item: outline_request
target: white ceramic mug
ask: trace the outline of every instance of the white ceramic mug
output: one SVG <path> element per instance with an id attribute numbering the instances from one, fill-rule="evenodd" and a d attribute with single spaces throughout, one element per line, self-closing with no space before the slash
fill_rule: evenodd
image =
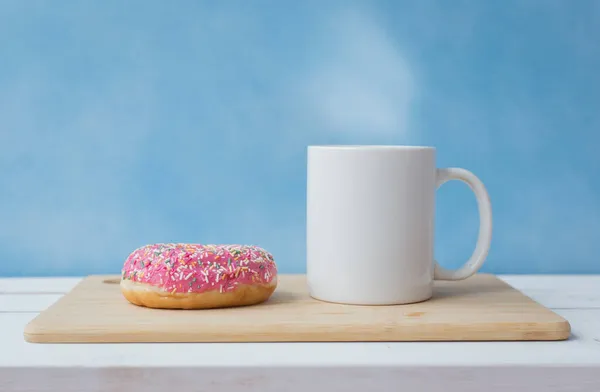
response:
<path id="1" fill-rule="evenodd" d="M 492 231 L 492 215 L 489 197 L 483 183 L 471 172 L 458 168 L 436 169 L 436 148 L 412 146 L 309 146 L 307 172 L 307 276 L 310 295 L 317 299 L 330 302 L 363 305 L 384 305 L 420 302 L 432 298 L 433 280 L 462 280 L 476 273 L 485 261 L 490 247 Z M 458 270 L 448 270 L 440 267 L 434 259 L 434 222 L 436 189 L 445 182 L 453 179 L 464 181 L 474 191 L 479 208 L 480 224 L 478 240 L 471 258 Z"/>

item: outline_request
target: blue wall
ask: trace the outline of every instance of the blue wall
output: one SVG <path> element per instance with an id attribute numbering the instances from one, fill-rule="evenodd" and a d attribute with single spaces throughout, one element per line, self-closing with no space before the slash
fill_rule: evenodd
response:
<path id="1" fill-rule="evenodd" d="M 282 272 L 302 272 L 305 267 L 305 185 L 306 145 L 330 143 L 369 144 L 425 144 L 438 146 L 438 165 L 468 167 L 484 181 L 492 197 L 495 227 L 492 249 L 484 270 L 497 273 L 600 273 L 600 75 L 600 1 L 466 1 L 362 2 L 228 1 L 176 2 L 154 1 L 3 1 L 0 11 L 0 275 L 75 275 L 118 272 L 130 250 L 152 242 L 254 243 L 273 252 Z M 436 256 L 445 266 L 458 266 L 470 255 L 477 235 L 476 202 L 465 185 L 450 183 L 440 190 L 437 203 Z"/>

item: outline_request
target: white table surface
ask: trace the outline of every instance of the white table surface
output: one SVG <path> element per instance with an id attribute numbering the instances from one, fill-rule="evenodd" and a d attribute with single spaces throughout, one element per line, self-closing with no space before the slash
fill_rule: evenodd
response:
<path id="1" fill-rule="evenodd" d="M 326 390 L 363 391 L 369 388 L 439 391 L 505 391 L 600 391 L 600 275 L 502 275 L 502 279 L 567 319 L 573 328 L 570 340 L 557 342 L 512 342 L 288 343 L 128 344 L 32 344 L 24 341 L 23 330 L 27 323 L 79 282 L 80 278 L 28 278 L 0 279 L 0 391 L 162 391 L 175 387 L 215 391 L 285 391 Z"/>

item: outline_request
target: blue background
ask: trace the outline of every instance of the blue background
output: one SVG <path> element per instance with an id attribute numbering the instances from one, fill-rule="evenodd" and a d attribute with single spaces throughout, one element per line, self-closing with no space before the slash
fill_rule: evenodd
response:
<path id="1" fill-rule="evenodd" d="M 0 276 L 117 273 L 128 254 L 138 246 L 155 242 L 247 243 L 262 246 L 273 253 L 282 272 L 302 272 L 305 268 L 305 214 L 306 146 L 310 144 L 424 144 L 438 147 L 438 166 L 463 166 L 482 178 L 490 193 L 494 212 L 494 238 L 485 271 L 500 273 L 600 273 L 600 160 L 597 155 L 600 144 L 600 2 L 592 0 L 564 1 L 253 1 L 1 1 L 0 11 Z M 474 197 L 464 184 L 450 183 L 437 192 L 436 256 L 444 266 L 456 267 L 469 257 L 476 241 L 478 219 Z"/>

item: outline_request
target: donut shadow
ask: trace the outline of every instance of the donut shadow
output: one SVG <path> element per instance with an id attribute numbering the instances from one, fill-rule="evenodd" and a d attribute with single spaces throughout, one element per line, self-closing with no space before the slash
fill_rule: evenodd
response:
<path id="1" fill-rule="evenodd" d="M 257 303 L 212 307 L 200 309 L 194 308 L 180 308 L 154 307 L 141 305 L 129 302 L 133 306 L 146 309 L 166 311 L 205 311 L 214 310 L 237 309 L 252 307 L 269 306 L 274 306 L 287 304 L 295 302 L 299 302 L 306 298 L 306 295 L 302 295 L 301 293 L 294 292 L 278 289 L 276 289 L 267 299 L 261 302 Z M 120 278 L 108 278 L 102 280 L 102 284 L 107 284 L 111 285 L 116 284 L 120 284 L 121 280 Z"/>
<path id="2" fill-rule="evenodd" d="M 271 296 L 268 300 L 258 305 L 268 305 L 285 304 L 302 300 L 306 296 L 300 295 L 302 294 L 283 290 L 276 290 Z"/>

